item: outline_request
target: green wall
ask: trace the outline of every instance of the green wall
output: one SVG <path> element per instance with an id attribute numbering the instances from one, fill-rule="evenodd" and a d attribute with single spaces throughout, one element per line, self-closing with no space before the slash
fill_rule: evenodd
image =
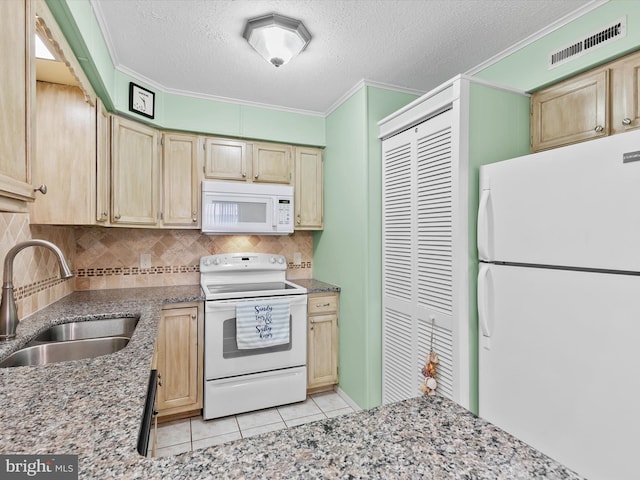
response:
<path id="1" fill-rule="evenodd" d="M 474 76 L 526 91 L 531 91 L 555 82 L 634 50 L 640 48 L 640 0 L 611 0 L 562 27 L 479 72 Z M 551 70 L 547 68 L 549 54 L 601 29 L 626 15 L 627 20 L 627 30 L 626 37 L 605 45 Z"/>
<path id="2" fill-rule="evenodd" d="M 500 90 L 472 82 L 470 86 L 469 118 L 468 213 L 469 240 L 466 261 L 468 266 L 469 284 L 469 310 L 470 390 L 469 409 L 477 415 L 478 409 L 478 326 L 477 293 L 478 260 L 476 227 L 479 198 L 479 166 L 488 164 L 529 153 L 529 99 L 525 96 Z"/>
<path id="3" fill-rule="evenodd" d="M 159 128 L 298 144 L 320 146 L 325 146 L 325 120 L 323 116 L 216 100 L 168 93 L 115 69 L 89 0 L 46 0 L 51 11 L 81 64 L 95 91 L 110 111 L 117 112 Z M 128 111 L 129 101 L 129 85 L 132 81 L 156 93 L 155 119 L 151 120 Z"/>
<path id="4" fill-rule="evenodd" d="M 379 405 L 381 400 L 381 146 L 378 137 L 378 121 L 415 99 L 417 96 L 366 86 L 359 90 L 326 118 L 327 147 L 324 158 L 325 180 L 324 231 L 314 234 L 314 278 L 340 285 L 341 295 L 339 325 L 340 333 L 339 370 L 341 389 L 364 409 Z"/>

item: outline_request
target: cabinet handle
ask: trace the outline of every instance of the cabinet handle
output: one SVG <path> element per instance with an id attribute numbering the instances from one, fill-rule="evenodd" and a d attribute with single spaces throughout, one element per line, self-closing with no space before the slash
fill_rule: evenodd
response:
<path id="1" fill-rule="evenodd" d="M 191 317 L 192 320 L 195 320 L 196 319 L 196 315 L 194 314 L 192 314 Z"/>
<path id="2" fill-rule="evenodd" d="M 622 124 L 625 126 L 627 126 L 631 124 L 632 122 L 630 118 L 625 118 L 622 120 Z"/>
<path id="3" fill-rule="evenodd" d="M 158 375 L 158 386 L 162 386 L 163 385 L 162 381 L 162 377 L 160 373 Z"/>
<path id="4" fill-rule="evenodd" d="M 254 179 L 258 179 L 259 178 L 259 174 L 256 174 L 254 177 Z"/>
<path id="5" fill-rule="evenodd" d="M 34 192 L 40 191 L 43 195 L 47 193 L 47 186 L 44 184 L 43 184 L 36 188 L 34 188 Z"/>
<path id="6" fill-rule="evenodd" d="M 597 133 L 601 133 L 604 129 L 601 125 L 597 125 L 594 130 Z"/>
<path id="7" fill-rule="evenodd" d="M 119 220 L 121 217 L 122 216 L 118 213 L 114 216 L 115 220 Z"/>
<path id="8" fill-rule="evenodd" d="M 197 213 L 198 212 L 194 211 L 192 213 L 192 220 L 194 223 L 197 222 Z"/>
<path id="9" fill-rule="evenodd" d="M 107 218 L 108 214 L 105 210 L 104 212 L 101 213 L 101 217 L 103 218 Z"/>
<path id="10" fill-rule="evenodd" d="M 245 172 L 243 172 L 242 175 L 243 178 L 246 178 L 247 177 L 247 173 Z"/>
<path id="11" fill-rule="evenodd" d="M 314 306 L 319 307 L 327 307 L 331 305 L 330 303 L 326 303 L 324 304 L 317 304 Z"/>

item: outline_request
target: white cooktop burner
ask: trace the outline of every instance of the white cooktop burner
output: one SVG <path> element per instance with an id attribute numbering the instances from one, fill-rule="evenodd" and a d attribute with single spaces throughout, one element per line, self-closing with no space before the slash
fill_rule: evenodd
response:
<path id="1" fill-rule="evenodd" d="M 286 273 L 287 263 L 285 257 L 280 255 L 257 253 L 236 253 L 232 254 L 220 254 L 201 257 L 200 263 L 201 285 L 207 300 L 216 300 L 302 294 L 307 294 L 306 289 L 286 280 Z"/>

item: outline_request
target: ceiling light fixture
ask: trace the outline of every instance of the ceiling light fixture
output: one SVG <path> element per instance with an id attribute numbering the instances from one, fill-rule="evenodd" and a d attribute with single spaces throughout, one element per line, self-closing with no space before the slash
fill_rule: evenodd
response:
<path id="1" fill-rule="evenodd" d="M 248 20 L 243 35 L 248 42 L 259 54 L 276 67 L 283 65 L 287 63 L 306 48 L 311 39 L 310 33 L 301 21 L 291 18 L 276 14 L 272 14 Z"/>

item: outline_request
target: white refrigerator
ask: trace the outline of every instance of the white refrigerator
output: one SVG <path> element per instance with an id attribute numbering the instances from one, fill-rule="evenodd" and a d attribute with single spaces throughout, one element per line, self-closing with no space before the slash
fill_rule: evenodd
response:
<path id="1" fill-rule="evenodd" d="M 626 133 L 483 166 L 480 170 L 480 199 L 478 215 L 478 251 L 480 262 L 478 281 L 479 357 L 479 415 L 590 480 L 640 479 L 640 252 L 640 130 Z"/>

